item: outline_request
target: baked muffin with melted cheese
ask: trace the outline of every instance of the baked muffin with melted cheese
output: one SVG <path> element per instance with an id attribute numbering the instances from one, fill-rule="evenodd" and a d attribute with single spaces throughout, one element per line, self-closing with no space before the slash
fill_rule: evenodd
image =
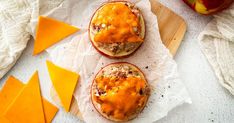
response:
<path id="1" fill-rule="evenodd" d="M 127 56 L 131 54 L 137 50 L 140 47 L 144 40 L 145 34 L 145 25 L 143 17 L 139 9 L 133 4 L 129 2 L 109 2 L 100 7 L 94 14 L 90 22 L 89 29 L 89 33 L 90 39 L 94 47 L 102 54 L 106 56 L 108 56 L 112 58 L 117 58 Z"/>
<path id="2" fill-rule="evenodd" d="M 126 121 L 130 120 L 134 118 L 142 111 L 146 104 L 150 94 L 150 90 L 147 82 L 142 72 L 135 66 L 131 64 L 127 63 L 123 62 L 125 63 L 116 63 L 108 65 L 99 71 L 96 76 L 93 82 L 91 89 L 91 99 L 94 106 L 99 113 L 104 117 L 110 120 L 115 121 Z"/>

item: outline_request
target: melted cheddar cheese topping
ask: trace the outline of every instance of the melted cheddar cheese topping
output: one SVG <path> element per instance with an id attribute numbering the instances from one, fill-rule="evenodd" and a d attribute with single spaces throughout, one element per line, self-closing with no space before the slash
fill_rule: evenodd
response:
<path id="1" fill-rule="evenodd" d="M 97 15 L 93 18 L 92 25 L 95 26 L 99 26 L 101 29 L 97 31 L 97 32 L 94 37 L 94 41 L 98 42 L 107 43 L 127 42 L 139 42 L 144 40 L 142 39 L 141 39 L 137 33 L 137 30 L 139 33 L 141 29 L 139 19 L 131 10 L 128 6 L 123 3 L 119 3 L 117 2 L 115 3 L 111 3 L 104 5 L 101 9 L 97 11 Z"/>
<path id="2" fill-rule="evenodd" d="M 119 78 L 113 77 L 97 77 L 96 80 L 98 90 L 104 93 L 98 96 L 95 95 L 94 98 L 95 101 L 100 104 L 101 108 L 101 111 L 109 116 L 111 116 L 115 118 L 116 119 L 125 119 L 129 116 L 137 112 L 138 112 L 139 109 L 143 107 L 148 98 L 144 92 L 144 90 L 146 86 L 146 81 L 138 77 Z"/>

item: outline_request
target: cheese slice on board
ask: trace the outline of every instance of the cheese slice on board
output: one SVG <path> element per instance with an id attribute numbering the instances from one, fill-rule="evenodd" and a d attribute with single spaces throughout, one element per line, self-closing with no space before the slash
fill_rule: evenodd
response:
<path id="1" fill-rule="evenodd" d="M 72 99 L 74 90 L 75 90 L 76 85 L 79 78 L 79 75 L 76 73 L 65 69 L 58 66 L 49 61 L 47 61 L 47 67 L 50 77 L 50 78 L 57 93 L 63 106 L 67 112 L 69 112 Z"/>
<path id="2" fill-rule="evenodd" d="M 70 35 L 78 31 L 79 29 L 75 27 L 51 18 L 45 17 L 40 16 L 39 18 L 39 22 L 38 23 L 36 35 L 33 54 L 34 55 L 41 53 L 44 50 L 48 48 L 54 44 L 65 38 Z"/>
<path id="3" fill-rule="evenodd" d="M 19 80 L 12 76 L 10 76 L 7 80 L 5 84 L 0 92 L 0 103 L 1 101 L 0 110 L 0 123 L 3 123 L 2 119 L 3 120 L 5 120 L 4 117 L 1 117 L 9 105 L 16 97 L 18 95 L 25 85 Z M 58 108 L 49 102 L 45 99 L 43 98 L 42 100 L 45 118 L 46 119 L 46 123 L 50 123 L 53 119 L 58 110 Z"/>
<path id="4" fill-rule="evenodd" d="M 44 116 L 42 103 L 40 89 L 38 74 L 37 72 L 36 72 L 29 81 L 27 85 L 21 90 L 19 95 L 15 98 L 4 113 L 3 116 L 9 120 L 10 122 L 17 123 L 45 123 L 45 119 Z"/>

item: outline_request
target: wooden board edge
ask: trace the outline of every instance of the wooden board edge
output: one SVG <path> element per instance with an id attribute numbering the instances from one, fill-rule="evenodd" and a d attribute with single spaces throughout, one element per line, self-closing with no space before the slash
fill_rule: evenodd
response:
<path id="1" fill-rule="evenodd" d="M 169 50 L 172 55 L 175 56 L 178 49 L 183 39 L 187 29 L 187 25 L 185 21 L 182 17 L 171 10 L 167 7 L 163 5 L 159 2 L 156 1 L 158 0 L 150 0 L 151 4 L 151 9 L 153 13 L 157 16 L 158 20 L 159 29 L 160 33 L 161 39 L 163 43 Z M 168 39 L 163 36 L 163 32 L 162 28 L 165 29 L 165 26 L 168 26 L 166 25 L 160 24 L 162 23 L 159 18 L 163 18 L 162 15 L 163 17 L 165 13 L 170 14 L 172 16 L 176 17 L 179 21 L 180 23 L 178 29 L 174 34 L 171 38 L 170 36 L 170 41 L 168 41 Z M 170 28 L 169 26 L 168 28 Z"/>

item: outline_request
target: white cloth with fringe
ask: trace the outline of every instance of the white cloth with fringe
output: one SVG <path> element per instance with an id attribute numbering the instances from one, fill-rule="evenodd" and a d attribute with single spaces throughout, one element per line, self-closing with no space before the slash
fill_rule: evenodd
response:
<path id="1" fill-rule="evenodd" d="M 221 85 L 227 89 L 233 96 L 234 94 L 234 4 L 231 5 L 229 9 L 215 15 L 214 14 L 214 19 L 206 26 L 203 32 L 199 35 L 199 39 L 201 46 L 201 48 L 211 65 Z"/>

